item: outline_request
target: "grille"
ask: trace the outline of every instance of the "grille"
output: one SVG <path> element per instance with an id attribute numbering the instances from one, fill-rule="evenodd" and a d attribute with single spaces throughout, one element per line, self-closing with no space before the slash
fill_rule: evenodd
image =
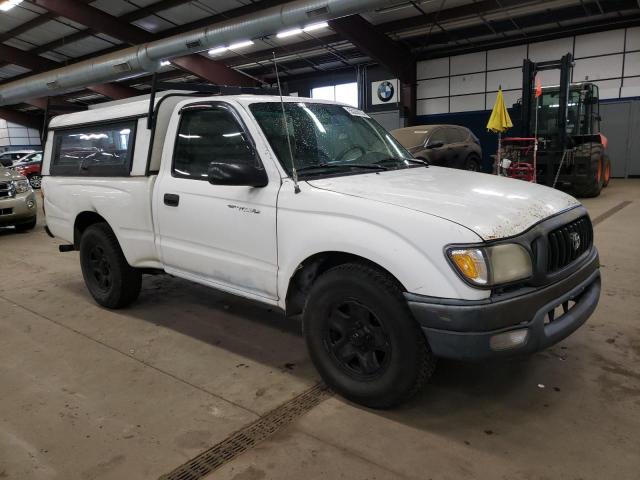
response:
<path id="1" fill-rule="evenodd" d="M 13 190 L 12 183 L 8 182 L 0 182 L 0 198 L 7 197 L 12 197 L 13 195 Z"/>
<path id="2" fill-rule="evenodd" d="M 593 241 L 593 232 L 590 220 L 586 216 L 578 219 L 553 231 L 548 234 L 548 248 L 547 271 L 549 273 L 554 272 L 570 264 L 576 259 L 591 248 Z"/>
<path id="3" fill-rule="evenodd" d="M 0 207 L 0 216 L 7 215 L 9 215 L 13 213 L 13 209 L 12 208 L 8 208 L 2 209 Z"/>

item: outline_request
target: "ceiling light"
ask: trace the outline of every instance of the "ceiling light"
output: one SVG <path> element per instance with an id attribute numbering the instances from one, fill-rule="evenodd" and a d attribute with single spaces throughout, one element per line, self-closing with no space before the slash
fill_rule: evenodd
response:
<path id="1" fill-rule="evenodd" d="M 210 50 L 209 49 L 208 54 L 212 56 L 220 54 L 226 52 L 228 49 L 228 47 L 221 46 Z"/>
<path id="2" fill-rule="evenodd" d="M 321 29 L 326 28 L 329 26 L 327 22 L 322 22 L 320 23 L 312 24 L 305 27 L 303 30 L 305 32 L 313 31 Z"/>
<path id="3" fill-rule="evenodd" d="M 254 45 L 254 42 L 250 40 L 246 41 L 244 41 L 236 43 L 233 44 L 228 47 L 229 50 L 235 50 L 253 45 Z"/>
<path id="4" fill-rule="evenodd" d="M 300 34 L 304 31 L 303 30 L 299 28 L 283 31 L 277 34 L 277 38 L 284 38 Z"/>
<path id="5" fill-rule="evenodd" d="M 162 60 L 164 61 L 161 61 L 160 65 L 163 67 L 171 65 L 171 62 L 167 60 Z"/>
<path id="6" fill-rule="evenodd" d="M 8 11 L 21 3 L 22 3 L 23 0 L 6 0 L 1 2 L 0 3 L 0 11 Z"/>

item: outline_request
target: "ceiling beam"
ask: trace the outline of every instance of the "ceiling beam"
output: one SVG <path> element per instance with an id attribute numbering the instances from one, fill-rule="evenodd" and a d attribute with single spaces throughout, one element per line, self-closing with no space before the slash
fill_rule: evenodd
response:
<path id="1" fill-rule="evenodd" d="M 0 118 L 12 123 L 14 123 L 25 127 L 32 128 L 40 130 L 43 124 L 43 118 L 40 116 L 30 115 L 10 108 L 4 107 L 0 107 Z"/>
<path id="2" fill-rule="evenodd" d="M 405 83 L 415 83 L 415 61 L 410 49 L 392 39 L 375 29 L 373 25 L 358 14 L 329 21 L 329 25 L 334 31 L 357 47 L 368 56 L 380 64 Z"/>
<path id="3" fill-rule="evenodd" d="M 145 94 L 134 88 L 114 82 L 87 86 L 87 89 L 100 94 L 113 100 L 118 100 L 135 96 Z"/>
<path id="4" fill-rule="evenodd" d="M 59 67 L 58 63 L 43 57 L 35 55 L 23 50 L 0 43 L 0 57 L 8 63 L 16 65 L 36 71 L 41 71 Z"/>
<path id="5" fill-rule="evenodd" d="M 82 24 L 94 31 L 103 33 L 133 45 L 138 45 L 155 40 L 156 36 L 147 31 L 135 26 L 92 6 L 73 0 L 32 0 L 33 3 L 58 15 Z M 180 68 L 194 74 L 207 81 L 216 84 L 227 83 L 248 86 L 255 85 L 254 81 L 248 77 L 228 67 L 223 63 L 208 59 L 196 54 L 170 60 Z M 190 70 L 191 66 L 195 70 Z"/>

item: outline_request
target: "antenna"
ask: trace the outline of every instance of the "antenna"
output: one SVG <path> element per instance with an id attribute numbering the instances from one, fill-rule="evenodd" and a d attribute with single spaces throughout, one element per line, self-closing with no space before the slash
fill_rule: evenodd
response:
<path id="1" fill-rule="evenodd" d="M 294 184 L 294 190 L 296 194 L 301 192 L 298 182 L 298 177 L 297 170 L 295 165 L 293 153 L 288 128 L 285 108 L 283 98 L 278 68 L 276 58 L 275 52 L 271 52 L 273 53 L 273 64 L 274 62 L 276 76 L 282 112 L 283 127 L 286 134 L 287 141 L 291 164 L 292 170 L 292 177 Z"/>

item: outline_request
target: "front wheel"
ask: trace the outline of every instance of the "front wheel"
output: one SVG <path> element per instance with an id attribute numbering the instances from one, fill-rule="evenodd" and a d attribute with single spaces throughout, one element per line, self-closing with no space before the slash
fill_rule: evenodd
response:
<path id="1" fill-rule="evenodd" d="M 128 265 L 117 240 L 111 228 L 105 223 L 98 223 L 87 228 L 81 237 L 80 248 L 80 259 L 82 272 L 87 288 L 97 303 L 105 307 L 115 309 L 124 307 L 130 304 L 138 297 L 141 287 L 141 272 Z"/>
<path id="2" fill-rule="evenodd" d="M 355 263 L 337 266 L 322 274 L 312 287 L 304 312 L 304 331 L 311 358 L 326 383 L 339 394 L 357 403 L 374 408 L 389 408 L 408 399 L 420 390 L 434 371 L 435 361 L 424 335 L 411 313 L 400 289 L 394 280 L 375 269 L 365 265 Z"/>
<path id="3" fill-rule="evenodd" d="M 480 171 L 480 159 L 474 155 L 469 155 L 466 159 L 464 165 L 464 169 L 468 171 L 472 171 L 476 172 Z"/>

